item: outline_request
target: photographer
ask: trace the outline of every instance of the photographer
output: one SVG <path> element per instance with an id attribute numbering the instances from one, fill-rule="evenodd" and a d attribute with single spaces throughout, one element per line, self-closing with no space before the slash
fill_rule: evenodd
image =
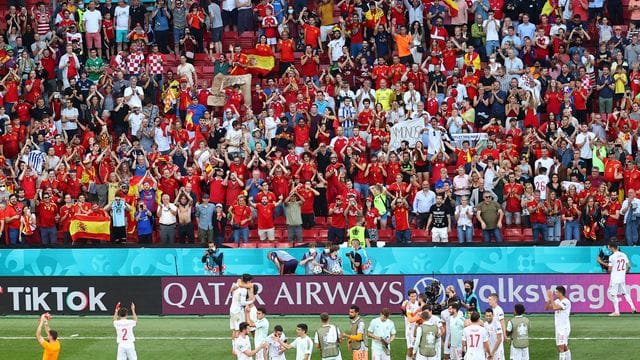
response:
<path id="1" fill-rule="evenodd" d="M 140 203 L 136 212 L 135 217 L 137 224 L 138 243 L 143 244 L 151 244 L 152 242 L 153 225 L 154 225 L 153 213 L 148 209 L 144 203 Z"/>
<path id="2" fill-rule="evenodd" d="M 117 243 L 125 242 L 127 237 L 126 226 L 126 215 L 125 211 L 131 211 L 132 207 L 124 201 L 122 191 L 118 191 L 112 203 L 104 207 L 104 211 L 111 211 L 112 225 L 111 236 L 112 242 Z"/>
<path id="3" fill-rule="evenodd" d="M 347 253 L 347 257 L 350 261 L 352 270 L 357 274 L 366 274 L 370 272 L 371 266 L 371 261 L 368 257 L 365 249 L 361 247 L 359 239 L 351 239 L 351 243 L 353 250 Z"/>
<path id="4" fill-rule="evenodd" d="M 204 252 L 201 261 L 204 265 L 205 272 L 209 275 L 223 275 L 224 268 L 223 264 L 223 260 L 224 254 L 217 249 L 215 242 L 211 241 L 208 244 L 208 248 Z"/>

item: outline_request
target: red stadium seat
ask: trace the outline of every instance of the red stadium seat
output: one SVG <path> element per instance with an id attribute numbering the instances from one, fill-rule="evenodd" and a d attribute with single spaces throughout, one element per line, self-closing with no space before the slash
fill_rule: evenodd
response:
<path id="1" fill-rule="evenodd" d="M 412 229 L 411 232 L 411 238 L 412 242 L 430 242 L 431 240 L 431 236 L 426 233 L 428 232 L 424 229 Z"/>
<path id="2" fill-rule="evenodd" d="M 239 246 L 241 248 L 256 248 L 256 243 L 252 242 L 245 243 L 241 242 Z"/>

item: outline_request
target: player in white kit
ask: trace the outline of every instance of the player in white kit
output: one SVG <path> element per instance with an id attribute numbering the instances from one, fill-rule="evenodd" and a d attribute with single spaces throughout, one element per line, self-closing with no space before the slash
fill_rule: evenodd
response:
<path id="1" fill-rule="evenodd" d="M 463 329 L 464 336 L 462 340 L 463 348 L 465 352 L 464 360 L 491 360 L 493 359 L 490 352 L 489 341 L 489 336 L 485 328 L 479 324 L 480 316 L 478 312 L 472 311 L 470 315 L 471 324 Z"/>
<path id="2" fill-rule="evenodd" d="M 137 360 L 137 354 L 135 348 L 135 338 L 133 330 L 137 323 L 138 318 L 135 309 L 135 304 L 131 303 L 130 307 L 133 320 L 127 319 L 128 311 L 125 307 L 120 307 L 120 303 L 118 303 L 115 309 L 113 319 L 113 324 L 116 330 L 118 348 L 117 353 L 117 360 Z"/>
<path id="3" fill-rule="evenodd" d="M 493 315 L 494 321 L 496 321 L 500 324 L 503 338 L 503 342 L 506 341 L 506 327 L 504 310 L 502 308 L 498 303 L 499 299 L 497 293 L 493 293 L 488 297 L 488 302 L 493 311 Z"/>
<path id="4" fill-rule="evenodd" d="M 285 348 L 279 344 L 279 341 L 286 342 L 287 339 L 284 333 L 281 325 L 275 325 L 273 332 L 267 339 L 268 347 L 267 360 L 287 360 L 283 352 Z"/>
<path id="5" fill-rule="evenodd" d="M 305 324 L 298 324 L 296 328 L 297 338 L 290 344 L 285 343 L 284 341 L 276 337 L 272 337 L 276 342 L 286 350 L 294 348 L 296 349 L 296 360 L 310 360 L 313 349 L 313 341 L 307 334 L 308 330 L 308 326 Z"/>
<path id="6" fill-rule="evenodd" d="M 402 303 L 401 308 L 404 314 L 405 330 L 406 341 L 407 349 L 412 348 L 414 341 L 414 337 L 416 326 L 415 320 L 416 316 L 421 310 L 421 306 L 418 301 L 418 292 L 414 289 L 408 290 L 408 299 Z M 412 360 L 410 358 L 408 349 L 406 355 L 406 360 Z"/>
<path id="7" fill-rule="evenodd" d="M 232 332 L 232 339 L 236 339 L 239 329 L 239 324 L 246 321 L 245 312 L 245 306 L 250 303 L 249 300 L 249 289 L 254 287 L 251 282 L 252 276 L 248 274 L 244 274 L 237 282 L 233 284 L 230 290 L 231 302 L 229 311 L 230 317 L 230 329 Z"/>
<path id="8" fill-rule="evenodd" d="M 267 343 L 265 342 L 256 347 L 257 348 L 251 351 L 251 343 L 249 335 L 249 323 L 243 322 L 239 324 L 238 335 L 234 342 L 234 347 L 233 352 L 235 353 L 238 360 L 253 360 L 253 356 L 257 353 L 267 348 Z"/>
<path id="9" fill-rule="evenodd" d="M 612 242 L 607 246 L 613 253 L 609 256 L 608 263 L 604 263 L 599 257 L 597 261 L 603 265 L 608 266 L 608 271 L 610 274 L 610 282 L 607 294 L 609 299 L 613 302 L 614 311 L 608 316 L 620 316 L 619 305 L 619 296 L 622 295 L 629 305 L 633 313 L 636 313 L 636 308 L 631 297 L 626 288 L 626 273 L 631 269 L 631 264 L 626 254 L 620 251 L 616 243 Z"/>
<path id="10" fill-rule="evenodd" d="M 263 307 L 257 307 L 256 310 L 256 319 L 254 322 L 254 345 L 257 349 L 259 346 L 267 341 L 268 334 L 269 328 L 269 322 L 266 318 L 266 309 Z M 255 358 L 257 360 L 267 360 L 266 354 L 267 350 L 266 348 L 256 353 Z"/>
<path id="11" fill-rule="evenodd" d="M 554 310 L 554 318 L 556 339 L 556 343 L 559 353 L 559 360 L 571 360 L 571 353 L 568 347 L 568 340 L 571 328 L 570 324 L 571 302 L 565 297 L 566 293 L 566 290 L 564 286 L 557 286 L 555 290 L 555 300 L 554 298 L 554 294 L 550 288 L 547 292 L 547 302 L 545 306 L 546 310 Z"/>
<path id="12" fill-rule="evenodd" d="M 485 311 L 485 320 L 483 325 L 487 332 L 489 336 L 490 353 L 493 360 L 504 360 L 504 346 L 502 328 L 500 323 L 494 316 L 493 309 L 487 308 Z"/>

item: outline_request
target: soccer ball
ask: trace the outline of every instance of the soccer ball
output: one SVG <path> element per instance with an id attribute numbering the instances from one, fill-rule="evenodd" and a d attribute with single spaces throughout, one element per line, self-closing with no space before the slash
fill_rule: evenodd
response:
<path id="1" fill-rule="evenodd" d="M 331 272 L 335 274 L 338 274 L 342 272 L 342 269 L 340 265 L 338 264 L 334 264 L 331 269 Z"/>
<path id="2" fill-rule="evenodd" d="M 313 266 L 312 270 L 313 274 L 321 274 L 322 272 L 322 267 L 319 265 L 315 265 L 317 266 Z"/>

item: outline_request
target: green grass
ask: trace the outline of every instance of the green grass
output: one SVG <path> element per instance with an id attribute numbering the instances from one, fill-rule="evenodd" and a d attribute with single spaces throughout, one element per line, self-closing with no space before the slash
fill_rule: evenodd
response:
<path id="1" fill-rule="evenodd" d="M 141 317 L 135 330 L 137 352 L 140 359 L 204 360 L 235 359 L 230 353 L 231 344 L 229 339 L 228 319 L 223 317 Z M 603 315 L 576 315 L 571 318 L 572 330 L 569 344 L 572 352 L 572 358 L 581 360 L 600 359 L 639 359 L 640 324 L 635 316 L 629 315 L 618 318 L 610 318 Z M 114 360 L 116 352 L 115 331 L 112 326 L 110 317 L 97 317 L 55 316 L 50 323 L 52 328 L 57 330 L 61 337 L 62 349 L 60 359 L 79 360 Z M 0 359 L 16 360 L 41 358 L 42 351 L 34 337 L 38 318 L 22 316 L 0 317 L 0 341 L 2 352 Z M 557 359 L 552 315 L 533 315 L 532 322 L 530 353 L 532 360 L 548 360 Z M 299 322 L 308 324 L 312 336 L 319 323 L 319 316 L 268 316 L 271 328 L 277 324 L 282 325 L 288 337 L 295 336 L 295 327 Z M 392 359 L 404 359 L 405 345 L 403 319 L 399 316 L 393 316 L 399 339 L 392 343 Z M 348 331 L 347 316 L 332 316 L 331 322 Z M 351 359 L 351 355 L 346 353 L 346 346 L 343 346 L 343 360 Z M 287 354 L 288 359 L 295 359 L 294 349 Z M 315 350 L 311 359 L 321 359 Z M 367 326 L 372 317 L 367 317 Z"/>

